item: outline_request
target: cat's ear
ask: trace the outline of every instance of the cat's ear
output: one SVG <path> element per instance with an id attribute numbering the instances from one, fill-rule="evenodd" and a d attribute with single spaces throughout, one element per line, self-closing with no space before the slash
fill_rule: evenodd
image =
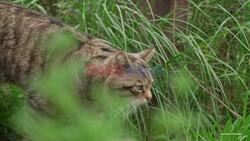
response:
<path id="1" fill-rule="evenodd" d="M 143 51 L 138 53 L 139 57 L 144 60 L 144 61 L 148 63 L 152 58 L 154 55 L 156 51 L 155 48 L 149 48 L 151 49 L 147 49 Z"/>

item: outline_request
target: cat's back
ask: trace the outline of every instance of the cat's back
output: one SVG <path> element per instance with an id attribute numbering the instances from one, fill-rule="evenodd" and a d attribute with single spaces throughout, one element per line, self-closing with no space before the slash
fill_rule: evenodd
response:
<path id="1" fill-rule="evenodd" d="M 13 81 L 17 81 L 16 78 L 21 79 L 25 74 L 29 74 L 32 71 L 38 68 L 43 64 L 39 48 L 38 47 L 38 43 L 41 37 L 47 33 L 52 32 L 64 26 L 62 22 L 45 15 L 39 13 L 34 11 L 28 10 L 19 6 L 5 2 L 0 1 L 0 82 L 4 80 Z"/>
<path id="2" fill-rule="evenodd" d="M 18 32 L 18 30 L 23 31 L 28 29 L 29 28 L 41 28 L 40 30 L 44 29 L 45 31 L 46 27 L 53 26 L 64 26 L 63 22 L 60 21 L 43 14 L 37 12 L 32 10 L 29 10 L 17 5 L 1 1 L 0 2 L 0 27 L 1 31 L 8 28 L 8 29 L 15 27 L 16 32 Z"/>

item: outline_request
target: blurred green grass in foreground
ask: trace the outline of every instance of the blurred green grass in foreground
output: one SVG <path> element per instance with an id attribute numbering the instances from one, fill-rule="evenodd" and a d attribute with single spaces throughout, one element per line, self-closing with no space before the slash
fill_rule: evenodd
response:
<path id="1" fill-rule="evenodd" d="M 163 75 L 155 78 L 154 91 L 154 104 L 146 105 L 138 109 L 131 115 L 117 106 L 111 105 L 103 109 L 101 113 L 93 113 L 79 104 L 77 99 L 69 96 L 75 93 L 72 88 L 64 89 L 60 86 L 69 79 L 73 70 L 61 69 L 57 70 L 47 79 L 41 82 L 41 89 L 49 92 L 62 111 L 62 119 L 48 119 L 34 113 L 26 113 L 22 108 L 25 102 L 20 90 L 14 86 L 3 86 L 0 92 L 1 130 L 3 134 L 8 133 L 7 129 L 17 129 L 20 133 L 24 132 L 35 141 L 49 140 L 53 141 L 58 140 L 117 140 L 126 139 L 163 141 L 167 140 L 210 141 L 222 141 L 249 140 L 249 106 L 250 66 L 249 27 L 250 1 L 238 1 L 192 0 L 190 5 L 187 32 L 176 32 L 176 43 L 180 44 L 185 48 L 181 52 L 164 34 L 165 28 L 174 23 L 170 17 L 162 17 L 155 21 L 148 21 L 136 6 L 129 1 L 121 1 L 117 4 L 114 0 L 71 0 L 67 1 L 55 0 L 54 7 L 56 11 L 56 16 L 79 30 L 107 40 L 117 47 L 129 51 L 136 51 L 154 46 L 157 50 L 157 54 L 151 66 L 163 65 Z M 8 0 L 22 5 L 28 8 L 46 12 L 46 6 L 38 0 Z M 97 107 L 112 103 L 101 98 Z M 96 95 L 102 93 L 101 88 L 96 89 Z M 63 94 L 58 96 L 59 92 Z"/>

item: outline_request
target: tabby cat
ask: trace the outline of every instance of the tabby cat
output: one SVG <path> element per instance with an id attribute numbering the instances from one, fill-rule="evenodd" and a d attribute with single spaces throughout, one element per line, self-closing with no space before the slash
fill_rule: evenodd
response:
<path id="1" fill-rule="evenodd" d="M 124 75 L 111 75 L 91 76 L 91 80 L 99 81 L 113 89 L 121 90 L 125 97 L 129 97 L 134 103 L 144 103 L 152 99 L 151 89 L 153 80 L 151 75 L 129 75 L 126 73 L 129 69 L 128 64 L 134 64 L 138 66 L 148 66 L 147 64 L 153 56 L 155 52 L 154 48 L 145 50 L 139 53 L 129 53 L 116 49 L 112 48 L 108 42 L 104 40 L 87 36 L 82 33 L 76 31 L 72 28 L 66 25 L 60 21 L 45 15 L 5 2 L 0 2 L 0 84 L 11 83 L 19 86 L 26 90 L 28 94 L 27 99 L 31 106 L 39 110 L 44 110 L 47 104 L 35 93 L 29 91 L 30 87 L 29 80 L 32 74 L 39 73 L 43 74 L 47 70 L 49 62 L 52 61 L 46 58 L 46 53 L 44 44 L 46 43 L 46 38 L 50 37 L 52 34 L 65 32 L 72 33 L 74 37 L 77 41 L 77 45 L 69 48 L 64 54 L 64 55 L 55 59 L 63 61 L 69 58 L 83 58 L 87 59 L 89 64 L 94 64 L 97 66 L 107 67 L 108 65 L 117 66 L 123 66 L 123 69 L 118 70 Z M 112 69 L 113 72 L 119 71 L 116 69 Z M 78 85 L 86 85 L 85 82 Z"/>

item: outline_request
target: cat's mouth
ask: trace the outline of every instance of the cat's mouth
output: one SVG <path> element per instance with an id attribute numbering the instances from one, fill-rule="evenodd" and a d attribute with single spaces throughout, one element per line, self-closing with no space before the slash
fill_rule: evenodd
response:
<path id="1" fill-rule="evenodd" d="M 141 104 L 147 103 L 151 101 L 152 99 L 152 94 L 150 90 L 146 90 L 144 93 L 138 96 L 137 96 L 135 101 Z"/>
<path id="2" fill-rule="evenodd" d="M 144 98 L 140 99 L 136 99 L 134 102 L 135 105 L 140 105 L 148 103 L 150 101 L 148 101 Z"/>
<path id="3" fill-rule="evenodd" d="M 130 104 L 133 105 L 135 107 L 141 106 L 150 102 L 150 101 L 145 98 L 136 98 L 138 99 L 133 99 L 132 103 Z"/>
<path id="4" fill-rule="evenodd" d="M 134 97 L 132 99 L 132 105 L 137 106 L 138 106 L 149 103 L 150 101 L 151 103 L 152 97 L 151 95 L 150 98 L 148 98 L 144 95 L 140 95 L 142 96 Z"/>

